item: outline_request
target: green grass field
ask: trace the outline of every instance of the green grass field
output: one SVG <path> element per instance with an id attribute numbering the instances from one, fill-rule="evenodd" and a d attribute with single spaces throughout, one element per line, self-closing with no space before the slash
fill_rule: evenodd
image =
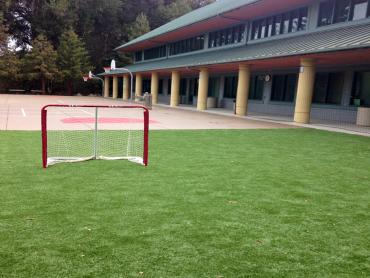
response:
<path id="1" fill-rule="evenodd" d="M 304 129 L 281 130 L 209 131 L 165 131 L 151 132 L 149 164 L 147 168 L 124 161 L 95 161 L 72 164 L 59 164 L 45 170 L 41 168 L 40 134 L 36 132 L 0 132 L 0 277 L 226 277 L 370 277 L 370 138 L 361 137 Z"/>

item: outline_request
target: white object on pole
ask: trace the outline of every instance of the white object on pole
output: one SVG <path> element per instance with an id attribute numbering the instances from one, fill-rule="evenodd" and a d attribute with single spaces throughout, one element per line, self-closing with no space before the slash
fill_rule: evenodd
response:
<path id="1" fill-rule="evenodd" d="M 111 64 L 111 70 L 115 70 L 116 68 L 116 63 L 114 59 L 112 59 Z"/>

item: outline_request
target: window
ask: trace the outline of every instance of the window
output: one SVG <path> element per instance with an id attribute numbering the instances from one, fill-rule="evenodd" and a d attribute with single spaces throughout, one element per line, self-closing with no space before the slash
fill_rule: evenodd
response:
<path id="1" fill-rule="evenodd" d="M 282 29 L 281 30 L 282 34 L 285 34 L 289 32 L 290 20 L 290 15 L 289 13 L 285 13 L 284 15 L 283 13 Z"/>
<path id="2" fill-rule="evenodd" d="M 363 19 L 370 16 L 369 10 L 370 4 L 370 0 L 327 0 L 320 3 L 320 8 L 319 15 L 318 26 L 322 26 L 343 22 L 356 20 Z"/>
<path id="3" fill-rule="evenodd" d="M 344 78 L 344 73 L 318 73 L 316 75 L 314 91 L 313 99 L 313 103 L 328 104 L 335 104 L 339 105 L 341 104 L 343 88 Z"/>
<path id="4" fill-rule="evenodd" d="M 263 96 L 264 84 L 264 75 L 258 75 L 256 76 L 252 76 L 250 86 L 249 99 L 254 100 L 262 100 Z"/>
<path id="5" fill-rule="evenodd" d="M 216 31 L 209 33 L 209 39 L 208 46 L 209 48 L 220 47 L 225 45 L 236 44 L 242 42 L 244 39 L 245 26 L 243 25 L 239 25 L 234 27 Z"/>
<path id="6" fill-rule="evenodd" d="M 291 12 L 291 28 L 290 32 L 295 32 L 299 30 L 299 19 L 300 13 L 299 15 L 299 10 L 294 10 L 296 11 Z"/>
<path id="7" fill-rule="evenodd" d="M 253 22 L 252 33 L 252 40 L 255 40 L 259 38 L 259 21 L 255 21 Z"/>
<path id="8" fill-rule="evenodd" d="M 333 15 L 334 9 L 334 1 L 332 0 L 324 2 L 322 2 L 320 3 L 319 14 L 319 19 L 318 26 L 323 26 L 332 24 Z"/>
<path id="9" fill-rule="evenodd" d="M 336 3 L 335 8 L 334 19 L 333 23 L 343 22 L 347 21 L 349 17 L 350 7 L 350 0 L 337 0 Z"/>
<path id="10" fill-rule="evenodd" d="M 266 19 L 263 19 L 260 24 L 260 34 L 259 38 L 265 38 L 266 36 L 266 32 L 267 28 L 266 23 Z"/>
<path id="11" fill-rule="evenodd" d="M 253 21 L 252 25 L 251 40 L 255 40 L 273 36 L 277 35 L 306 30 L 307 26 L 308 16 L 308 10 L 307 6 L 302 8 L 293 10 L 292 11 L 258 20 Z"/>
<path id="12" fill-rule="evenodd" d="M 308 17 L 308 9 L 307 7 L 305 8 L 301 8 L 299 12 L 300 13 L 299 18 L 299 22 L 298 31 L 305 30 L 307 29 Z"/>
<path id="13" fill-rule="evenodd" d="M 282 16 L 280 15 L 274 17 L 274 28 L 272 34 L 273 35 L 280 35 L 281 33 L 281 28 Z"/>
<path id="14" fill-rule="evenodd" d="M 163 79 L 160 79 L 159 81 L 158 90 L 158 94 L 161 94 L 162 96 L 163 92 Z"/>
<path id="15" fill-rule="evenodd" d="M 159 58 L 166 57 L 167 53 L 167 49 L 165 44 L 164 46 L 157 47 L 145 50 L 144 53 L 144 60 L 147 60 Z"/>
<path id="16" fill-rule="evenodd" d="M 369 4 L 367 0 L 353 0 L 351 6 L 351 11 L 350 20 L 357 20 L 361 19 L 366 18 Z"/>
<path id="17" fill-rule="evenodd" d="M 273 17 L 271 17 L 267 19 L 267 28 L 266 35 L 267 37 L 271 37 L 273 35 L 272 30 L 273 32 Z"/>
<path id="18" fill-rule="evenodd" d="M 205 36 L 201 35 L 199 36 L 180 41 L 172 43 L 169 46 L 170 51 L 169 55 L 176 55 L 189 52 L 196 51 L 203 49 L 204 49 L 204 37 Z M 213 43 L 211 39 L 211 37 L 209 43 Z"/>
<path id="19" fill-rule="evenodd" d="M 287 74 L 285 75 L 275 75 L 273 78 L 272 90 L 271 99 L 272 101 L 293 102 L 296 90 L 297 79 L 297 75 L 295 74 Z"/>
<path id="20" fill-rule="evenodd" d="M 224 94 L 224 98 L 236 98 L 237 86 L 238 79 L 237 76 L 232 76 L 230 77 L 226 77 L 225 80 Z"/>
<path id="21" fill-rule="evenodd" d="M 143 61 L 142 60 L 142 51 L 137 51 L 139 52 L 135 52 L 135 62 Z"/>
<path id="22" fill-rule="evenodd" d="M 359 100 L 361 105 L 369 107 L 370 105 L 370 71 L 366 71 L 368 72 L 356 72 L 355 75 L 354 84 L 352 93 L 352 97 L 351 104 L 355 104 L 355 99 Z"/>

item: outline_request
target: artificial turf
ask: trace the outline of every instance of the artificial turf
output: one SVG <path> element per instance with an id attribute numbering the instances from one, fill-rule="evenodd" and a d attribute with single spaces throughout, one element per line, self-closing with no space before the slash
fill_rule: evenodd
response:
<path id="1" fill-rule="evenodd" d="M 95 161 L 72 164 L 59 164 L 45 170 L 41 168 L 40 134 L 36 132 L 0 132 L 0 277 L 231 277 L 370 277 L 370 138 L 304 129 L 281 130 L 205 131 L 159 131 L 150 133 L 150 163 L 147 168 L 125 161 Z"/>

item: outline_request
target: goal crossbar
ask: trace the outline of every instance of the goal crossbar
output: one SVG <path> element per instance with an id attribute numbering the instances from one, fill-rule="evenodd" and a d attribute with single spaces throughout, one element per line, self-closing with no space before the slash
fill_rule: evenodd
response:
<path id="1" fill-rule="evenodd" d="M 41 122 L 42 144 L 42 163 L 44 168 L 56 163 L 59 162 L 75 162 L 96 159 L 114 160 L 121 159 L 125 159 L 142 164 L 147 166 L 148 162 L 148 147 L 149 125 L 149 111 L 146 107 L 138 105 L 79 105 L 57 104 L 49 104 L 41 108 Z M 93 132 L 92 139 L 92 149 L 91 154 L 83 157 L 75 156 L 58 156 L 57 158 L 49 157 L 48 143 L 48 133 L 53 131 L 48 131 L 48 110 L 53 109 L 88 109 L 93 109 L 94 113 L 90 113 L 83 110 L 81 111 L 91 114 L 91 132 Z M 98 110 L 112 111 L 111 109 L 117 110 L 121 109 L 136 110 L 140 110 L 143 112 L 142 117 L 142 121 L 139 122 L 141 127 L 142 135 L 140 138 L 141 142 L 137 142 L 134 144 L 139 144 L 141 152 L 138 156 L 131 155 L 127 152 L 124 156 L 120 153 L 119 155 L 113 154 L 108 155 L 104 154 L 97 154 L 98 137 L 98 133 L 101 132 L 98 126 L 99 119 L 98 114 Z M 127 140 L 130 140 L 130 134 L 129 134 Z M 115 141 L 120 140 L 123 138 L 119 138 Z"/>

